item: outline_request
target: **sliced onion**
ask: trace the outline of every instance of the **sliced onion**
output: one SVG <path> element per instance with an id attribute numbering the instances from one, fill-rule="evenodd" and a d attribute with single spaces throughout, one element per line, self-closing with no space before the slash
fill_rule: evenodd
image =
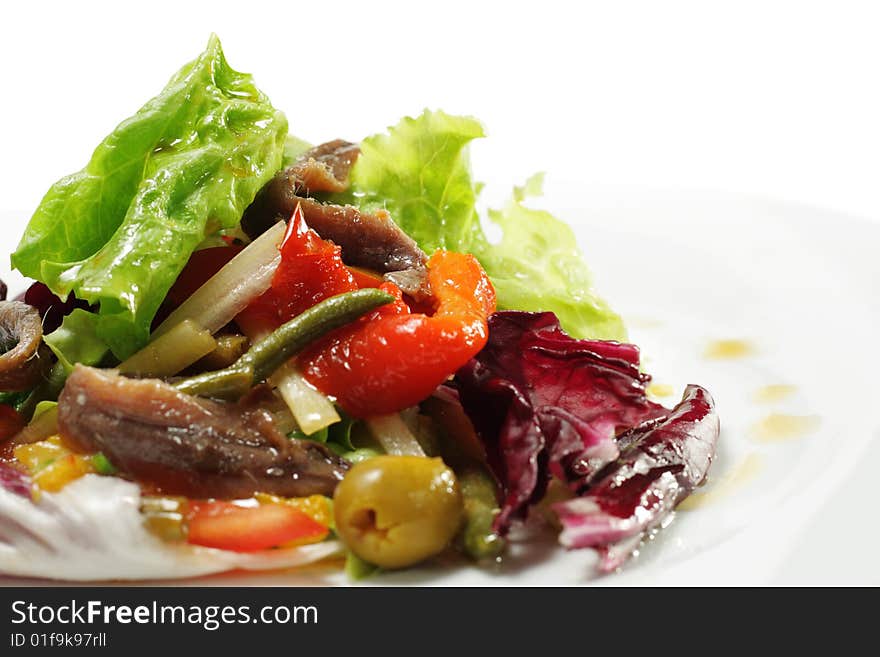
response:
<path id="1" fill-rule="evenodd" d="M 287 404 L 302 432 L 309 435 L 341 420 L 332 402 L 322 393 L 312 386 L 292 364 L 288 363 L 278 370 L 269 381 L 277 387 L 282 397 Z"/>
<path id="2" fill-rule="evenodd" d="M 371 433 L 380 444 L 386 453 L 394 455 L 425 456 L 425 452 L 412 432 L 398 413 L 388 414 L 389 415 L 376 416 L 367 420 L 366 422 Z"/>
<path id="3" fill-rule="evenodd" d="M 246 307 L 269 288 L 272 277 L 280 262 L 279 245 L 286 229 L 284 222 L 278 222 L 231 260 L 172 313 L 153 333 L 152 340 L 157 339 L 185 320 L 192 320 L 213 334 L 228 323 Z"/>

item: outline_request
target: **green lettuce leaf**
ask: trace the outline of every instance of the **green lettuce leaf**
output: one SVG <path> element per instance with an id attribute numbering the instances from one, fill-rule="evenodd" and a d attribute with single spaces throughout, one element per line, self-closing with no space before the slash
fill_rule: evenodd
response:
<path id="1" fill-rule="evenodd" d="M 40 280 L 63 299 L 71 292 L 101 308 L 93 326 L 96 334 L 122 360 L 147 342 L 151 319 L 194 249 L 210 235 L 235 226 L 260 187 L 281 167 L 287 129 L 286 119 L 254 84 L 251 76 L 234 71 L 226 62 L 219 40 L 213 34 L 204 53 L 177 73 L 162 92 L 114 130 L 96 149 L 84 170 L 61 179 L 49 190 L 34 214 L 11 261 L 24 275 Z"/>
<path id="2" fill-rule="evenodd" d="M 293 135 L 288 135 L 285 141 L 283 152 L 283 160 L 282 167 L 288 167 L 295 163 L 298 158 L 312 148 L 312 144 Z"/>
<path id="3" fill-rule="evenodd" d="M 496 287 L 499 310 L 554 311 L 566 331 L 574 337 L 595 339 L 626 340 L 626 331 L 622 320 L 592 289 L 592 276 L 578 247 L 576 236 L 570 227 L 546 211 L 526 207 L 523 203 L 527 197 L 541 194 L 543 175 L 538 173 L 523 186 L 515 189 L 512 197 L 503 210 L 490 210 L 489 218 L 502 229 L 502 238 L 497 244 L 475 243 L 474 250 Z"/>
<path id="4" fill-rule="evenodd" d="M 361 154 L 351 173 L 352 202 L 367 210 L 387 208 L 396 223 L 428 253 L 440 248 L 456 251 L 467 251 L 474 238 L 474 230 L 479 231 L 479 220 L 475 209 L 476 193 L 470 174 L 468 144 L 474 139 L 484 136 L 483 127 L 474 119 L 425 110 L 418 118 L 406 117 L 388 131 L 365 139 L 361 144 Z"/>
<path id="5" fill-rule="evenodd" d="M 417 118 L 406 118 L 385 133 L 366 138 L 361 145 L 362 153 L 352 171 L 352 191 L 347 197 L 334 200 L 354 203 L 367 210 L 383 207 L 389 211 L 394 221 L 429 254 L 438 248 L 476 254 L 497 288 L 499 308 L 555 312 L 566 330 L 576 337 L 600 339 L 624 339 L 626 334 L 622 321 L 593 290 L 591 275 L 581 256 L 573 230 L 547 212 L 525 207 L 522 200 L 541 193 L 541 177 L 535 177 L 516 192 L 504 210 L 490 212 L 490 219 L 501 228 L 503 235 L 498 244 L 488 244 L 481 227 L 475 206 L 480 187 L 471 177 L 468 156 L 468 144 L 474 139 L 484 135 L 481 125 L 472 118 L 451 116 L 441 112 L 426 111 Z"/>
<path id="6" fill-rule="evenodd" d="M 55 354 L 67 374 L 71 373 L 75 364 L 80 363 L 91 366 L 99 364 L 107 354 L 108 350 L 106 343 L 98 336 L 96 326 L 98 318 L 92 313 L 83 309 L 76 309 L 64 318 L 60 327 L 44 337 L 44 341 Z"/>

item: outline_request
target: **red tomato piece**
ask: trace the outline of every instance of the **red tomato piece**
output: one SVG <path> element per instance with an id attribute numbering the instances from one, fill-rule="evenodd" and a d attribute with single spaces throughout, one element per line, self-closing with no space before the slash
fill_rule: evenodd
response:
<path id="1" fill-rule="evenodd" d="M 25 422 L 17 411 L 7 404 L 0 404 L 0 442 L 4 442 L 11 438 L 24 428 Z"/>
<path id="2" fill-rule="evenodd" d="M 194 252 L 181 273 L 168 293 L 167 299 L 175 307 L 179 306 L 241 251 L 243 247 L 235 245 L 229 245 L 204 249 Z"/>
<path id="3" fill-rule="evenodd" d="M 202 502 L 195 501 L 190 503 L 188 517 L 188 542 L 196 545 L 240 552 L 248 552 L 271 548 L 290 542 L 316 542 L 326 537 L 329 529 L 293 507 L 277 504 L 270 504 L 253 507 L 243 507 L 227 502 L 218 501 Z"/>

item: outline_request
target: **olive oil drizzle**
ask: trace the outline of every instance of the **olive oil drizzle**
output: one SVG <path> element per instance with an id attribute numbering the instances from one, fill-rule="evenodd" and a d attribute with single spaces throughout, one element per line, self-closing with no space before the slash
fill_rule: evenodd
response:
<path id="1" fill-rule="evenodd" d="M 696 491 L 684 500 L 677 508 L 684 511 L 697 509 L 725 498 L 747 485 L 756 478 L 763 468 L 763 458 L 760 453 L 754 452 L 749 454 L 731 470 L 720 476 L 718 480 L 707 485 L 706 490 Z"/>
<path id="2" fill-rule="evenodd" d="M 771 384 L 762 387 L 756 390 L 753 395 L 753 400 L 758 403 L 775 403 L 790 398 L 797 390 L 796 386 L 787 384 Z"/>
<path id="3" fill-rule="evenodd" d="M 771 413 L 764 417 L 753 426 L 751 431 L 753 439 L 760 443 L 777 443 L 799 438 L 816 430 L 820 423 L 820 418 L 815 415 L 792 415 L 777 413 Z"/>
<path id="4" fill-rule="evenodd" d="M 729 360 L 747 357 L 753 355 L 756 351 L 754 345 L 748 341 L 740 339 L 721 339 L 710 342 L 707 346 L 704 352 L 704 357 L 709 359 L 718 360 Z"/>

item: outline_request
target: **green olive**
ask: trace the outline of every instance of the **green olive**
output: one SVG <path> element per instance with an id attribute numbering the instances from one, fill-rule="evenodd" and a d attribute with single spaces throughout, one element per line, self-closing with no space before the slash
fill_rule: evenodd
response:
<path id="1" fill-rule="evenodd" d="M 461 495 L 454 473 L 438 458 L 383 455 L 355 464 L 337 487 L 334 497 L 336 530 L 352 552 L 363 559 L 384 568 L 401 568 L 414 564 L 442 551 L 455 535 L 461 525 L 463 508 Z"/>

